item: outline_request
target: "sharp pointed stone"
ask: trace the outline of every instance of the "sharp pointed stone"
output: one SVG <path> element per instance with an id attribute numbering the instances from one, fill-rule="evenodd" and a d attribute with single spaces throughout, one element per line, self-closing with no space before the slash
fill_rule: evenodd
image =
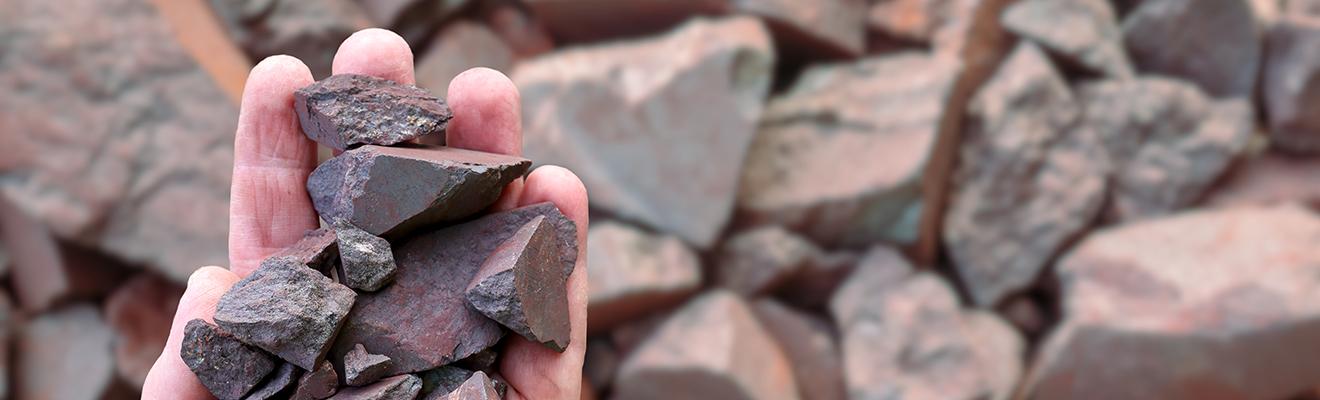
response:
<path id="1" fill-rule="evenodd" d="M 276 366 L 276 358 L 256 348 L 247 345 L 213 325 L 199 319 L 193 319 L 186 326 L 180 356 L 201 382 L 213 395 L 222 400 L 238 400 L 259 384 Z"/>
<path id="2" fill-rule="evenodd" d="M 491 378 L 483 372 L 478 371 L 473 374 L 463 383 L 458 388 L 444 396 L 434 397 L 438 400 L 497 400 L 503 398 L 498 391 L 497 391 Z"/>
<path id="3" fill-rule="evenodd" d="M 352 290 L 336 283 L 292 258 L 269 258 L 253 273 L 237 283 L 220 299 L 215 316 L 216 323 L 243 342 L 263 349 L 306 370 L 312 370 L 322 360 L 354 302 L 355 294 Z"/>
<path id="4" fill-rule="evenodd" d="M 293 257 L 309 267 L 325 274 L 333 273 L 335 262 L 339 255 L 335 231 L 328 228 L 321 228 L 307 232 L 304 237 L 293 245 L 277 252 L 271 257 Z"/>
<path id="5" fill-rule="evenodd" d="M 337 400 L 412 400 L 416 398 L 421 389 L 421 380 L 413 375 L 398 375 L 381 380 L 368 386 L 356 387 L 345 387 L 329 399 Z"/>
<path id="6" fill-rule="evenodd" d="M 384 239 L 369 233 L 347 223 L 336 223 L 335 232 L 340 253 L 341 263 L 345 285 L 351 288 L 364 291 L 376 291 L 393 280 L 397 269 L 392 250 L 389 243 Z"/>
<path id="7" fill-rule="evenodd" d="M 282 363 L 268 379 L 248 395 L 244 397 L 244 400 L 266 400 L 280 398 L 284 398 L 280 395 L 287 393 L 294 383 L 302 375 L 302 370 L 290 363 Z"/>
<path id="8" fill-rule="evenodd" d="M 326 221 L 344 220 L 373 235 L 384 236 L 396 235 L 435 223 L 459 220 L 485 209 L 496 201 L 506 185 L 524 174 L 530 166 L 529 159 L 446 147 L 422 146 L 398 147 L 364 146 L 346 152 L 321 164 L 308 178 L 307 188 L 318 214 Z"/>
<path id="9" fill-rule="evenodd" d="M 465 382 L 473 375 L 475 371 L 450 365 L 440 367 L 417 374 L 422 381 L 422 398 L 429 400 L 433 400 L 442 398 L 447 394 L 455 390 Z"/>
<path id="10" fill-rule="evenodd" d="M 385 375 L 390 365 L 390 357 L 370 353 L 359 343 L 344 358 L 345 382 L 351 386 L 360 386 L 375 382 Z"/>
<path id="11" fill-rule="evenodd" d="M 561 353 L 569 343 L 569 325 L 566 283 L 557 263 L 558 243 L 555 232 L 543 216 L 538 216 L 526 224 L 500 246 L 487 259 L 465 292 L 469 303 L 480 312 L 529 340 L 543 344 Z"/>
<path id="12" fill-rule="evenodd" d="M 386 79 L 354 74 L 335 75 L 295 91 L 295 108 L 303 130 L 309 138 L 325 146 L 338 150 L 343 150 L 360 145 L 394 145 L 432 134 L 442 135 L 452 114 L 444 101 L 415 86 L 398 84 Z"/>
<path id="13" fill-rule="evenodd" d="M 291 398 L 293 400 L 318 400 L 328 398 L 335 394 L 338 387 L 338 375 L 333 365 L 328 361 L 323 361 L 318 364 L 316 369 L 306 373 L 299 379 Z"/>

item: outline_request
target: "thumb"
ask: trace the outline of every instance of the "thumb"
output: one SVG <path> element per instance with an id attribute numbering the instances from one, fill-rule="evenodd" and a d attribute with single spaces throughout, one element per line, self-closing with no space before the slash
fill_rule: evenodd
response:
<path id="1" fill-rule="evenodd" d="M 146 379 L 142 394 L 143 400 L 166 399 L 210 399 L 214 397 L 209 393 L 179 356 L 184 333 L 184 328 L 189 320 L 200 318 L 211 323 L 219 299 L 229 288 L 239 280 L 238 276 L 224 268 L 209 266 L 198 269 L 190 276 L 186 290 L 180 299 L 179 306 L 172 323 L 171 331 L 164 350 L 153 366 Z"/>

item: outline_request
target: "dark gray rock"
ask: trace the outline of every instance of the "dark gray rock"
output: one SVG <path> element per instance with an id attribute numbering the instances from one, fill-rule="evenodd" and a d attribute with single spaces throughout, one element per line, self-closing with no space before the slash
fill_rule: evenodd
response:
<path id="1" fill-rule="evenodd" d="M 275 357 L 256 348 L 247 345 L 213 325 L 199 319 L 193 319 L 186 326 L 180 354 L 183 360 L 207 389 L 220 400 L 238 400 L 262 382 L 277 366 Z"/>
<path id="2" fill-rule="evenodd" d="M 1280 149 L 1295 153 L 1314 154 L 1320 152 L 1320 114 L 1314 111 L 1320 104 L 1320 50 L 1320 23 L 1312 19 L 1290 18 L 1279 21 L 1268 32 L 1261 92 L 1272 145 Z"/>
<path id="3" fill-rule="evenodd" d="M 443 135 L 452 113 L 442 100 L 415 86 L 398 84 L 383 78 L 351 74 L 335 75 L 295 91 L 295 108 L 303 130 L 309 138 L 332 149 L 343 150 L 360 145 L 394 145 L 432 134 Z"/>
<path id="4" fill-rule="evenodd" d="M 1123 34 L 1117 24 L 1114 10 L 1108 0 L 1029 0 L 1015 3 L 1006 10 L 1001 18 L 1004 27 L 1011 32 L 1035 42 L 1074 65 L 1115 78 L 1131 78 L 1134 74 L 1133 67 L 1123 47 Z"/>
<path id="5" fill-rule="evenodd" d="M 329 399 L 335 400 L 414 400 L 418 395 L 421 389 L 421 380 L 414 375 L 399 375 L 383 379 L 370 385 L 359 387 L 344 387 Z"/>
<path id="6" fill-rule="evenodd" d="M 373 235 L 350 224 L 342 221 L 335 224 L 335 230 L 345 286 L 362 291 L 375 291 L 392 281 L 397 269 L 390 243 L 380 237 Z"/>
<path id="7" fill-rule="evenodd" d="M 336 334 L 353 305 L 355 294 L 352 290 L 334 282 L 292 258 L 269 258 L 253 273 L 238 282 L 220 299 L 214 319 L 219 326 L 245 343 L 258 347 L 306 370 L 314 369 L 321 361 L 332 344 Z"/>
<path id="8" fill-rule="evenodd" d="M 303 371 L 292 364 L 287 362 L 282 364 L 266 379 L 267 380 L 242 399 L 247 400 L 266 400 L 280 398 L 286 398 L 290 396 L 293 385 L 299 378 L 302 375 Z"/>
<path id="9" fill-rule="evenodd" d="M 361 386 L 378 381 L 385 376 L 390 366 L 390 357 L 368 353 L 364 347 L 360 344 L 344 356 L 343 365 L 346 383 L 351 386 Z"/>
<path id="10" fill-rule="evenodd" d="M 566 277 L 558 263 L 559 249 L 563 240 L 575 241 L 575 238 L 558 238 L 554 229 L 543 215 L 534 218 L 498 247 L 486 260 L 466 290 L 466 297 L 470 305 L 487 316 L 526 338 L 560 352 L 566 349 L 570 340 Z"/>
<path id="11" fill-rule="evenodd" d="M 329 228 L 320 228 L 306 232 L 305 236 L 294 244 L 275 253 L 272 257 L 291 257 L 313 269 L 328 275 L 334 273 L 334 267 L 339 256 L 339 248 L 337 244 L 335 231 Z"/>
<path id="12" fill-rule="evenodd" d="M 481 371 L 478 371 L 473 374 L 457 388 L 444 396 L 437 398 L 440 400 L 498 400 L 503 398 L 501 394 L 497 391 L 491 378 Z"/>
<path id="13" fill-rule="evenodd" d="M 455 390 L 471 377 L 475 371 L 449 365 L 418 373 L 417 375 L 422 382 L 421 398 L 429 400 L 440 399 L 445 395 Z"/>
<path id="14" fill-rule="evenodd" d="M 400 147 L 385 147 L 368 145 L 348 151 L 323 163 L 309 176 L 307 187 L 319 216 L 326 221 L 345 221 L 373 235 L 384 236 L 399 234 L 434 223 L 460 220 L 486 208 L 498 199 L 505 185 L 522 176 L 530 166 L 530 161 L 517 157 L 445 147 L 422 146 Z M 428 182 L 422 186 L 415 182 Z"/>
<path id="15" fill-rule="evenodd" d="M 1143 0 L 1123 19 L 1124 43 L 1139 72 L 1178 77 L 1192 81 L 1214 97 L 1253 97 L 1262 51 L 1261 30 L 1250 6 L 1245 0 Z"/>
<path id="16" fill-rule="evenodd" d="M 316 369 L 305 373 L 299 378 L 296 386 L 290 400 L 318 400 L 327 398 L 336 393 L 339 384 L 338 375 L 333 365 L 328 361 L 323 361 L 318 364 Z"/>

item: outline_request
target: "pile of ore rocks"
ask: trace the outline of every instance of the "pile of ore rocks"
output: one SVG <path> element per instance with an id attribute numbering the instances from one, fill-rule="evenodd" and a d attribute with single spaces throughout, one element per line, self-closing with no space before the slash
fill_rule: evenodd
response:
<path id="1" fill-rule="evenodd" d="M 198 318 L 187 323 L 181 356 L 211 393 L 222 400 L 253 399 L 498 399 L 506 390 L 494 368 L 500 357 L 496 344 L 510 331 L 562 353 L 570 342 L 566 282 L 577 258 L 576 226 L 551 203 L 483 214 L 499 198 L 505 186 L 524 175 L 531 163 L 527 159 L 412 142 L 427 135 L 442 135 L 452 114 L 443 101 L 416 87 L 362 75 L 335 75 L 295 92 L 295 109 L 306 136 L 341 153 L 316 168 L 306 184 L 318 214 L 331 226 L 308 232 L 302 240 L 273 255 L 221 297 L 212 324 Z"/>

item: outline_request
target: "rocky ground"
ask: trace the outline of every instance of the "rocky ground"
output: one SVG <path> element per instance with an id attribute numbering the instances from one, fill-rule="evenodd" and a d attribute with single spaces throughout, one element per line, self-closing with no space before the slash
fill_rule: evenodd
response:
<path id="1" fill-rule="evenodd" d="M 378 25 L 399 31 L 414 48 L 419 86 L 443 96 L 450 79 L 467 68 L 484 65 L 507 73 L 521 89 L 527 159 L 573 168 L 591 192 L 592 221 L 587 242 L 591 300 L 585 398 L 834 399 L 1320 399 L 1320 213 L 1320 2 L 1308 0 L 635 0 L 323 0 L 0 0 L 0 275 L 0 399 L 133 399 L 163 345 L 183 282 L 199 265 L 225 265 L 229 174 L 241 76 L 225 72 L 272 54 L 298 55 L 323 79 L 338 43 L 357 29 Z"/>

